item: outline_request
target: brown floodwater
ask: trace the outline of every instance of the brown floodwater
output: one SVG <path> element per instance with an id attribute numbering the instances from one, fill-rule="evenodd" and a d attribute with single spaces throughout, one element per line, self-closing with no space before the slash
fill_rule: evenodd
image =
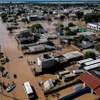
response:
<path id="1" fill-rule="evenodd" d="M 27 29 L 26 26 L 28 26 L 27 24 L 21 23 L 20 22 L 21 29 L 14 30 L 14 33 L 8 33 L 10 32 L 6 30 L 6 23 L 2 23 L 1 19 L 0 21 L 0 42 L 2 49 L 3 53 L 4 51 L 5 56 L 9 58 L 10 60 L 10 62 L 4 65 L 6 71 L 8 71 L 8 78 L 3 78 L 3 82 L 7 85 L 11 83 L 14 81 L 16 85 L 16 87 L 12 92 L 8 93 L 4 90 L 3 91 L 3 95 L 1 97 L 2 99 L 0 100 L 15 100 L 13 99 L 20 100 L 27 100 L 27 95 L 26 97 L 25 91 L 22 85 L 23 82 L 29 81 L 34 88 L 35 88 L 36 92 L 37 93 L 39 98 L 38 100 L 46 100 L 44 96 L 43 92 L 39 86 L 38 85 L 38 80 L 46 81 L 49 78 L 54 76 L 52 75 L 47 74 L 36 78 L 33 74 L 30 69 L 30 67 L 27 63 L 27 56 L 23 56 L 25 57 L 21 59 L 17 58 L 22 55 L 24 55 L 23 54 L 18 45 L 14 37 L 14 35 L 18 33 L 19 31 Z M 58 23 L 58 21 L 56 20 L 52 22 L 44 21 L 38 21 L 32 22 L 28 25 L 36 24 L 34 23 L 41 23 L 45 30 L 53 30 L 54 32 L 55 26 L 53 26 L 54 23 Z M 90 94 L 86 94 L 74 99 L 77 100 L 93 100 L 98 96 Z M 60 91 L 59 90 L 60 97 L 64 96 L 73 92 L 73 91 L 72 87 L 64 89 Z M 35 55 L 29 56 L 29 59 L 35 61 L 37 61 L 37 56 L 41 55 L 42 54 L 39 54 Z M 67 20 L 63 21 L 60 21 L 60 23 L 65 24 L 63 25 L 67 26 L 68 22 L 71 22 Z M 83 22 L 82 23 L 74 21 L 73 22 L 80 26 L 85 26 Z M 57 100 L 57 98 L 52 98 L 54 97 L 50 96 L 49 100 Z M 18 79 L 14 79 L 13 76 L 15 74 L 17 74 Z M 63 50 L 62 52 L 64 53 L 68 51 L 69 53 L 69 49 L 67 50 Z"/>

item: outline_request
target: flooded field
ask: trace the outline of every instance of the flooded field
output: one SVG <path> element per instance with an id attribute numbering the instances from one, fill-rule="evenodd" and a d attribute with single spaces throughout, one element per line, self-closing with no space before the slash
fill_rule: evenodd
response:
<path id="1" fill-rule="evenodd" d="M 23 56 L 23 54 L 21 50 L 20 50 L 18 45 L 14 37 L 14 35 L 20 31 L 20 30 L 27 29 L 26 26 L 29 26 L 26 24 L 22 23 L 20 24 L 21 28 L 22 29 L 16 30 L 13 31 L 16 33 L 9 33 L 6 29 L 6 24 L 4 23 L 0 20 L 0 43 L 3 51 L 5 55 L 6 58 L 7 56 L 10 60 L 10 62 L 2 66 L 6 67 L 5 68 L 5 72 L 6 70 L 8 73 L 8 78 L 3 78 L 3 82 L 7 85 L 13 82 L 14 81 L 16 85 L 16 87 L 12 92 L 8 93 L 4 90 L 3 89 L 3 94 L 1 96 L 2 99 L 0 100 L 27 100 L 27 97 L 25 93 L 24 87 L 21 85 L 28 80 L 35 89 L 38 96 L 38 100 L 46 100 L 46 98 L 44 96 L 42 89 L 39 87 L 38 82 L 39 81 L 45 81 L 50 78 L 54 78 L 57 76 L 49 74 L 42 75 L 38 77 L 35 77 L 32 72 L 29 65 L 27 63 L 27 56 L 25 56 L 22 58 L 18 58 L 19 56 Z M 57 20 L 52 23 L 53 22 L 44 21 L 32 22 L 28 25 L 36 24 L 34 23 L 41 23 L 45 30 L 51 30 L 51 31 L 55 29 L 55 26 L 54 28 L 53 23 L 57 23 Z M 98 96 L 89 93 L 81 96 L 73 100 L 93 100 Z M 68 87 L 70 88 L 67 88 L 58 92 L 60 98 L 61 97 L 62 97 L 73 92 L 74 90 L 73 91 L 72 87 Z M 37 56 L 42 55 L 42 52 L 41 54 L 37 54 L 29 56 L 28 55 L 28 59 L 33 61 L 37 61 Z M 67 52 L 74 51 L 70 48 L 67 48 L 62 50 L 62 53 L 66 53 Z M 57 100 L 57 97 L 54 97 L 50 95 L 48 98 L 48 100 Z M 80 26 L 82 26 L 86 27 L 84 23 L 78 22 L 73 22 Z M 66 21 L 60 22 L 62 23 L 66 26 L 68 24 L 68 20 L 64 20 Z M 17 76 L 17 78 L 15 80 L 13 76 L 15 73 Z M 73 65 L 71 68 L 73 69 Z M 71 70 L 70 67 L 69 69 Z"/>

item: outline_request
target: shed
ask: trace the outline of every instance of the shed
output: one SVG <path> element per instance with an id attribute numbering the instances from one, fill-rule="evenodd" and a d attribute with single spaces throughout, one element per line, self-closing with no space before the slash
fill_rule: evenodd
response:
<path id="1" fill-rule="evenodd" d="M 45 51 L 45 46 L 41 44 L 40 45 L 32 46 L 28 47 L 30 52 L 33 53 L 35 53 Z"/>
<path id="2" fill-rule="evenodd" d="M 44 84 L 44 89 L 47 90 L 48 90 L 54 87 L 54 84 L 53 84 L 51 79 L 47 80 L 46 82 L 44 82 L 43 86 Z"/>
<path id="3" fill-rule="evenodd" d="M 80 58 L 84 55 L 78 51 L 73 51 L 65 54 L 61 54 L 68 60 L 70 60 Z"/>

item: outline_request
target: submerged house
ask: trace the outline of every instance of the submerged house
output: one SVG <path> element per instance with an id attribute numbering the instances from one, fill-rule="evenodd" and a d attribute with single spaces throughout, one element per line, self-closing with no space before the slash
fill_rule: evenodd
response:
<path id="1" fill-rule="evenodd" d="M 55 60 L 53 56 L 48 54 L 43 54 L 45 55 L 39 56 L 37 58 L 38 66 L 41 70 L 50 68 L 54 66 Z"/>
<path id="2" fill-rule="evenodd" d="M 34 35 L 28 30 L 23 30 L 25 31 L 20 31 L 19 34 L 18 34 L 14 37 L 17 39 L 18 43 L 23 44 L 27 44 L 35 42 L 34 41 Z"/>
<path id="3" fill-rule="evenodd" d="M 68 61 L 80 59 L 82 59 L 83 55 L 83 54 L 78 51 L 74 51 L 64 54 L 62 54 Z"/>

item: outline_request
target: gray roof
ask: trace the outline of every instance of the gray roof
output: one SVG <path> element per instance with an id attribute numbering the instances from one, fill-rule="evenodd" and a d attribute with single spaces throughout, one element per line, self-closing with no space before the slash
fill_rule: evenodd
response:
<path id="1" fill-rule="evenodd" d="M 44 55 L 40 56 L 37 57 L 42 61 L 45 61 L 50 60 L 55 58 L 51 55 L 47 54 L 48 56 L 49 57 L 44 57 L 45 53 Z"/>
<path id="2" fill-rule="evenodd" d="M 80 33 L 76 33 L 79 35 L 85 35 L 83 36 L 91 35 L 95 35 L 95 33 L 93 32 L 82 32 Z"/>
<path id="3" fill-rule="evenodd" d="M 97 41 L 99 38 L 95 36 L 91 35 L 88 35 L 85 37 L 89 39 L 89 41 Z"/>
<path id="4" fill-rule="evenodd" d="M 72 52 L 67 53 L 65 54 L 61 54 L 68 60 L 79 57 L 83 56 L 83 54 L 78 51 L 74 51 Z"/>
<path id="5" fill-rule="evenodd" d="M 100 54 L 99 51 L 98 51 L 95 49 L 85 49 L 85 51 L 89 51 L 93 52 L 97 55 Z"/>
<path id="6" fill-rule="evenodd" d="M 92 42 L 88 41 L 81 41 L 83 42 L 76 45 L 76 46 L 82 49 L 86 49 L 90 48 L 94 46 Z"/>
<path id="7" fill-rule="evenodd" d="M 28 47 L 31 53 L 32 52 L 37 52 L 44 51 L 45 50 L 45 46 L 43 45 L 35 45 L 37 46 L 32 46 Z"/>

